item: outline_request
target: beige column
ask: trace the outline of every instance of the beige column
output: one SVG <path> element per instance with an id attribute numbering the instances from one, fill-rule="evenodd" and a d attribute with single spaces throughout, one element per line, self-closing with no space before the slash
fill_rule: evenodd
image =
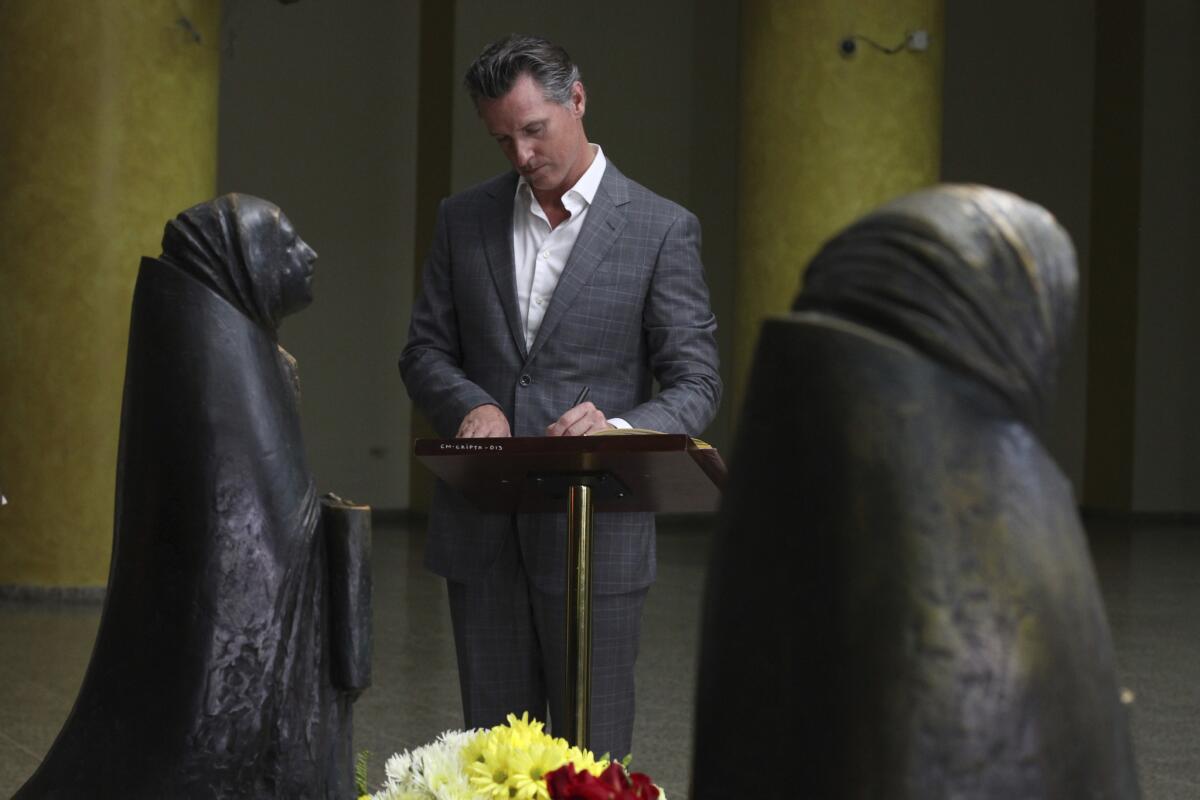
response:
<path id="1" fill-rule="evenodd" d="M 733 398 L 738 407 L 763 317 L 788 309 L 799 288 L 804 267 L 826 239 L 864 212 L 893 197 L 936 182 L 939 170 L 941 119 L 941 83 L 943 51 L 943 0 L 743 0 L 741 7 L 741 126 L 739 177 L 739 256 L 733 362 Z M 927 32 L 926 50 L 903 47 L 891 55 L 882 51 L 901 45 L 916 31 Z M 840 43 L 853 36 L 854 54 L 844 55 Z"/>
<path id="2" fill-rule="evenodd" d="M 220 1 L 216 0 L 113 0 L 82 4 L 73 0 L 10 0 L 0 18 L 0 177 L 0 413 L 0 488 L 10 503 L 0 508 L 0 586 L 89 587 L 106 583 L 112 538 L 117 442 L 131 295 L 140 256 L 159 254 L 162 228 L 171 215 L 215 193 Z"/>

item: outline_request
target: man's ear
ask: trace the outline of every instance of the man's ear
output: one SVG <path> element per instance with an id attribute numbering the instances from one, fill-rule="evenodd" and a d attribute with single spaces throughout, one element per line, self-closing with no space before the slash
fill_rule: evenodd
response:
<path id="1" fill-rule="evenodd" d="M 571 93 L 570 108 L 573 115 L 577 118 L 581 118 L 584 116 L 586 103 L 586 91 L 581 81 L 575 81 L 572 86 Z"/>

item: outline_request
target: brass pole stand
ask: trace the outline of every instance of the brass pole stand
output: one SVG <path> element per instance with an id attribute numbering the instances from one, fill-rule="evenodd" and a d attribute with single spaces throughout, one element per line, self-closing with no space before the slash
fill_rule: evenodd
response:
<path id="1" fill-rule="evenodd" d="M 591 583 L 590 566 L 592 543 L 593 500 L 591 487 L 583 485 L 571 485 L 568 490 L 568 532 L 566 614 L 565 625 L 566 629 L 565 732 L 576 746 L 587 750 L 589 735 L 591 666 Z"/>

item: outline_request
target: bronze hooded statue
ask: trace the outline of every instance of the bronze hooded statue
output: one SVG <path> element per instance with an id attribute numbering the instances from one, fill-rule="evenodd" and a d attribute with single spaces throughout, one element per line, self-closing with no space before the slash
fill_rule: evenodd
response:
<path id="1" fill-rule="evenodd" d="M 336 601 L 347 596 L 345 539 L 334 541 L 326 529 L 345 532 L 347 515 L 323 510 L 303 450 L 293 361 L 277 344 L 276 329 L 283 317 L 311 303 L 312 264 L 316 256 L 276 206 L 248 195 L 228 195 L 188 209 L 167 225 L 160 259 L 143 258 L 133 302 L 121 424 L 113 557 L 105 605 L 93 655 L 72 713 L 44 762 L 16 797 L 332 798 L 354 796 L 350 705 L 368 681 L 365 668 L 347 678 L 344 640 L 360 642 L 369 618 L 369 575 L 348 589 L 368 619 L 347 620 Z M 369 545 L 369 529 L 361 518 L 350 571 L 359 576 Z"/>
<path id="2" fill-rule="evenodd" d="M 748 388 L 708 580 L 698 695 L 693 792 L 695 798 L 770 797 L 1009 800 L 1136 797 L 1138 792 L 1125 709 L 1119 698 L 1111 638 L 1071 487 L 1037 437 L 1072 322 L 1077 281 L 1073 248 L 1067 235 L 1044 209 L 1005 192 L 975 186 L 944 186 L 903 197 L 864 217 L 828 243 L 812 262 L 792 312 L 764 323 Z"/>

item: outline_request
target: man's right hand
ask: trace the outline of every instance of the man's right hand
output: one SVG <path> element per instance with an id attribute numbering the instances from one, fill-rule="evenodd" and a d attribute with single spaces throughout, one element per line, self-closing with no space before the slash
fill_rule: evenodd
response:
<path id="1" fill-rule="evenodd" d="M 479 406 L 471 410 L 463 419 L 454 438 L 470 438 L 507 437 L 511 436 L 510 425 L 502 410 L 496 405 L 489 404 Z"/>

